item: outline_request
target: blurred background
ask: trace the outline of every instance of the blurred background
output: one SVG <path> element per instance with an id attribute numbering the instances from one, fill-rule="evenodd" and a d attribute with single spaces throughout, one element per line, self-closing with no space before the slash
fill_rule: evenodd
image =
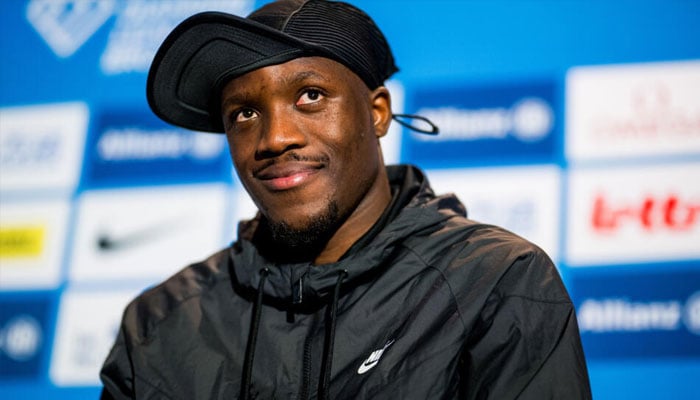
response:
<path id="1" fill-rule="evenodd" d="M 395 127 L 382 144 L 387 161 L 414 163 L 425 169 L 437 192 L 455 192 L 467 205 L 471 218 L 501 225 L 537 243 L 555 259 L 576 306 L 595 399 L 700 399 L 700 164 L 700 1 L 521 1 L 351 0 L 370 14 L 385 32 L 401 69 L 389 83 L 395 112 L 418 113 L 429 117 L 443 129 L 439 137 L 420 136 Z M 0 11 L 0 399 L 97 398 L 99 391 L 98 371 L 114 339 L 124 305 L 137 293 L 233 241 L 237 219 L 253 216 L 254 208 L 232 173 L 227 148 L 222 136 L 189 132 L 166 125 L 152 115 L 145 101 L 145 75 L 157 46 L 177 23 L 197 11 L 216 10 L 245 15 L 264 2 L 248 0 L 3 0 Z"/>

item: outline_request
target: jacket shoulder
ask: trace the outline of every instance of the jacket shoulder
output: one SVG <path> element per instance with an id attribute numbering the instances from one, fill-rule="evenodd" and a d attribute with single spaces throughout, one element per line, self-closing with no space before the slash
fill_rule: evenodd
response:
<path id="1" fill-rule="evenodd" d="M 459 304 L 484 304 L 489 296 L 503 297 L 516 296 L 529 297 L 536 301 L 551 302 L 571 302 L 552 259 L 539 246 L 520 236 L 500 227 L 482 223 L 455 215 L 427 236 L 414 242 L 412 246 L 415 253 L 421 255 L 427 265 L 440 271 L 449 285 Z"/>
<path id="2" fill-rule="evenodd" d="M 137 344 L 148 340 L 151 333 L 159 323 L 178 312 L 182 305 L 191 301 L 196 301 L 206 292 L 221 283 L 229 284 L 230 278 L 227 267 L 229 258 L 228 249 L 223 249 L 204 260 L 190 265 L 184 268 L 158 285 L 146 290 L 129 303 L 124 312 L 122 327 L 131 339 Z"/>

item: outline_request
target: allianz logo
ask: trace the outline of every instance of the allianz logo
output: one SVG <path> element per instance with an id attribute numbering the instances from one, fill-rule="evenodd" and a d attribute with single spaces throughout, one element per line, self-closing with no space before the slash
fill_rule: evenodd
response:
<path id="1" fill-rule="evenodd" d="M 41 347 L 42 341 L 42 329 L 38 321 L 32 316 L 25 314 L 21 314 L 5 322 L 0 328 L 0 353 L 3 353 L 12 360 L 20 362 L 26 361 L 32 358 L 37 354 Z"/>
<path id="2" fill-rule="evenodd" d="M 97 142 L 97 150 L 101 159 L 105 161 L 143 161 L 161 159 L 178 159 L 186 157 L 201 161 L 211 160 L 219 156 L 223 150 L 225 145 L 221 135 L 202 134 L 171 129 L 151 130 L 127 127 L 119 129 L 107 129 Z"/>
<path id="3" fill-rule="evenodd" d="M 678 300 L 658 301 L 632 301 L 622 298 L 588 299 L 581 303 L 577 310 L 580 332 L 601 333 L 637 332 L 660 331 L 673 331 L 678 330 L 685 326 L 689 332 L 700 336 L 700 292 L 695 292 L 684 303 Z"/>
<path id="4" fill-rule="evenodd" d="M 528 97 L 520 100 L 508 108 L 502 107 L 471 109 L 452 107 L 426 108 L 421 109 L 416 113 L 426 117 L 435 123 L 440 129 L 440 135 L 435 136 L 427 135 L 413 135 L 417 140 L 428 141 L 443 141 L 450 140 L 469 141 L 487 139 L 504 139 L 510 134 L 520 141 L 527 142 L 533 142 L 541 140 L 549 134 L 554 124 L 554 114 L 548 102 L 538 97 Z"/>

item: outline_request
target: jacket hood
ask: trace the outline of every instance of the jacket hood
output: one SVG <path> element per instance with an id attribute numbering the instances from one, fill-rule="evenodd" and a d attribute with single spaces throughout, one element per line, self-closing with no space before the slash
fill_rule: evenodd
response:
<path id="1" fill-rule="evenodd" d="M 436 197 L 431 188 L 427 179 L 416 167 L 404 165 L 386 167 L 394 196 L 410 196 L 407 203 L 364 247 L 352 252 L 334 263 L 319 265 L 308 263 L 276 263 L 269 260 L 260 253 L 253 239 L 260 217 L 239 223 L 239 240 L 232 245 L 230 250 L 232 279 L 239 285 L 250 290 L 257 290 L 260 280 L 260 270 L 268 269 L 268 275 L 262 289 L 265 296 L 289 303 L 312 305 L 326 300 L 342 273 L 343 287 L 353 286 L 356 282 L 382 270 L 384 263 L 406 238 L 455 216 L 466 216 L 466 209 L 453 194 Z M 401 203 L 393 207 L 401 207 Z"/>

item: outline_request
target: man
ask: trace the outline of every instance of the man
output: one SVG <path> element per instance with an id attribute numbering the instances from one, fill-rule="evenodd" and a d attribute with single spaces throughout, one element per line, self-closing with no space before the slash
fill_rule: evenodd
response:
<path id="1" fill-rule="evenodd" d="M 119 335 L 100 375 L 104 383 L 103 398 L 176 399 L 528 399 L 591 398 L 573 306 L 550 259 L 536 246 L 500 228 L 467 220 L 464 208 L 454 196 L 435 197 L 420 169 L 409 166 L 384 167 L 379 139 L 386 134 L 392 118 L 390 95 L 382 83 L 398 69 L 384 37 L 369 16 L 349 4 L 316 0 L 285 0 L 267 5 L 245 18 L 216 13 L 199 14 L 185 21 L 165 40 L 152 65 L 147 90 L 150 107 L 164 120 L 189 129 L 226 133 L 237 174 L 260 211 L 255 219 L 240 223 L 238 239 L 231 247 L 185 269 L 128 305 Z"/>

